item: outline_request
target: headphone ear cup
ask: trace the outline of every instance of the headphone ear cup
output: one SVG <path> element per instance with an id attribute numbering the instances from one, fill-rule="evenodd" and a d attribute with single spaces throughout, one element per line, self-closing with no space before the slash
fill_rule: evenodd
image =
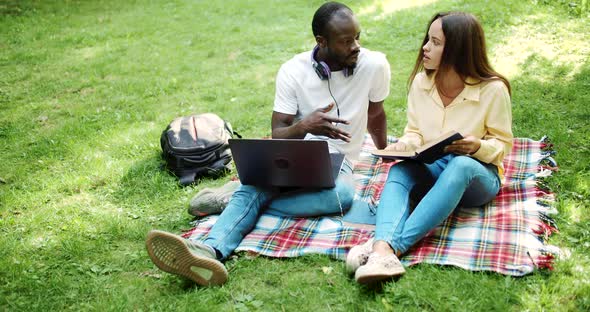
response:
<path id="1" fill-rule="evenodd" d="M 319 50 L 319 46 L 316 45 L 311 54 L 311 61 L 313 69 L 321 80 L 327 80 L 331 78 L 331 71 L 328 65 L 324 62 L 318 62 L 315 60 L 315 56 L 318 50 Z"/>
<path id="2" fill-rule="evenodd" d="M 352 65 L 354 66 L 349 66 L 344 68 L 343 73 L 345 77 L 349 77 L 353 75 L 354 74 L 354 70 L 356 65 Z"/>
<path id="3" fill-rule="evenodd" d="M 331 76 L 331 72 L 328 66 L 325 62 L 319 62 L 319 63 L 314 60 L 312 60 L 312 66 L 314 70 L 318 76 L 321 80 L 328 80 Z"/>
<path id="4" fill-rule="evenodd" d="M 345 67 L 343 71 L 343 75 L 346 77 L 352 76 L 353 72 L 353 68 L 351 67 Z"/>

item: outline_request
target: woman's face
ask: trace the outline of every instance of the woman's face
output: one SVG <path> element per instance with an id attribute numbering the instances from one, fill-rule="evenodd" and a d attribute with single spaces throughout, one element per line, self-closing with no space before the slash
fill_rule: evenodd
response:
<path id="1" fill-rule="evenodd" d="M 445 37 L 442 28 L 442 21 L 439 17 L 431 24 L 428 33 L 428 40 L 426 44 L 422 47 L 424 52 L 423 65 L 425 69 L 433 70 L 437 70 L 439 67 L 445 43 Z"/>

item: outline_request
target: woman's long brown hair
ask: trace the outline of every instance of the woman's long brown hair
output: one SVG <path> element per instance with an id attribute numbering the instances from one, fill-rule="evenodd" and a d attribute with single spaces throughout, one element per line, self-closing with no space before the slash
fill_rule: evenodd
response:
<path id="1" fill-rule="evenodd" d="M 497 80 L 501 80 L 506 86 L 511 94 L 511 89 L 509 81 L 503 76 L 496 72 L 489 63 L 487 55 L 484 34 L 482 27 L 475 17 L 471 14 L 460 12 L 447 12 L 437 14 L 433 17 L 428 25 L 424 39 L 420 48 L 416 62 L 408 82 L 408 86 L 410 86 L 415 77 L 420 71 L 424 70 L 429 75 L 435 71 L 433 70 L 424 69 L 423 64 L 424 52 L 422 48 L 428 41 L 428 31 L 432 23 L 436 20 L 440 18 L 442 22 L 442 28 L 445 38 L 445 44 L 441 60 L 435 80 L 436 86 L 441 86 L 441 80 L 445 75 L 443 74 L 453 68 L 458 73 L 467 85 L 466 79 L 470 77 L 478 81 L 473 84 L 478 84 L 484 81 Z"/>

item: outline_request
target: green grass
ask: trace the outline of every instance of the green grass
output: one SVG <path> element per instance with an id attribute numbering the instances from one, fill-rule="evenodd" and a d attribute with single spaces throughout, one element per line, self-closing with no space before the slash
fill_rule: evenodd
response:
<path id="1" fill-rule="evenodd" d="M 412 266 L 400 281 L 387 283 L 380 291 L 360 287 L 345 272 L 342 263 L 319 255 L 290 259 L 249 258 L 241 256 L 226 263 L 232 278 L 221 288 L 199 288 L 155 268 L 143 247 L 146 232 L 155 228 L 176 232 L 189 228 L 188 201 L 202 187 L 222 185 L 228 177 L 185 188 L 177 187 L 176 180 L 161 169 L 159 134 L 175 116 L 212 111 L 226 118 L 246 137 L 269 136 L 275 74 L 281 64 L 297 53 L 312 48 L 311 17 L 322 1 L 45 1 L 7 0 L 0 7 L 0 310 L 19 311 L 77 310 L 304 311 L 454 310 L 583 311 L 590 310 L 590 152 L 588 142 L 590 138 L 590 21 L 587 1 L 466 1 L 414 1 L 422 6 L 399 7 L 400 1 L 360 1 L 349 3 L 361 19 L 363 46 L 386 53 L 392 66 L 391 96 L 385 102 L 390 134 L 399 134 L 405 122 L 405 84 L 428 20 L 436 11 L 457 9 L 469 11 L 480 17 L 486 31 L 490 56 L 497 68 L 508 75 L 513 85 L 514 135 L 535 138 L 547 134 L 554 142 L 561 171 L 548 181 L 557 194 L 560 232 L 549 241 L 561 247 L 570 256 L 557 262 L 553 272 L 538 272 L 522 278 L 466 271 L 456 268 L 426 265 Z"/>

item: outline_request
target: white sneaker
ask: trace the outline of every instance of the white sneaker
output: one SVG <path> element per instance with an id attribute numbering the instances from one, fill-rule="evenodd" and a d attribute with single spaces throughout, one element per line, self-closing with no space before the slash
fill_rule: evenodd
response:
<path id="1" fill-rule="evenodd" d="M 225 208 L 229 202 L 233 194 L 237 189 L 241 185 L 239 181 L 230 181 L 218 188 L 205 188 L 199 192 L 191 199 L 188 211 L 191 215 L 200 217 L 208 215 L 221 213 Z"/>
<path id="2" fill-rule="evenodd" d="M 376 253 L 371 253 L 366 264 L 361 266 L 356 270 L 355 277 L 356 281 L 361 284 L 370 284 L 388 279 L 394 277 L 402 275 L 405 273 L 405 269 L 395 254 L 392 254 L 384 256 Z"/>
<path id="3" fill-rule="evenodd" d="M 228 278 L 228 272 L 222 263 L 216 258 L 214 249 L 206 245 L 187 240 L 177 235 L 161 231 L 153 230 L 148 233 L 146 244 L 149 256 L 156 266 L 164 271 L 182 276 L 187 278 L 202 286 L 220 285 L 226 282 Z"/>
<path id="4" fill-rule="evenodd" d="M 351 248 L 347 255 L 346 262 L 346 268 L 349 273 L 354 273 L 358 268 L 366 263 L 372 250 L 374 239 L 375 238 L 371 238 L 364 243 Z"/>

